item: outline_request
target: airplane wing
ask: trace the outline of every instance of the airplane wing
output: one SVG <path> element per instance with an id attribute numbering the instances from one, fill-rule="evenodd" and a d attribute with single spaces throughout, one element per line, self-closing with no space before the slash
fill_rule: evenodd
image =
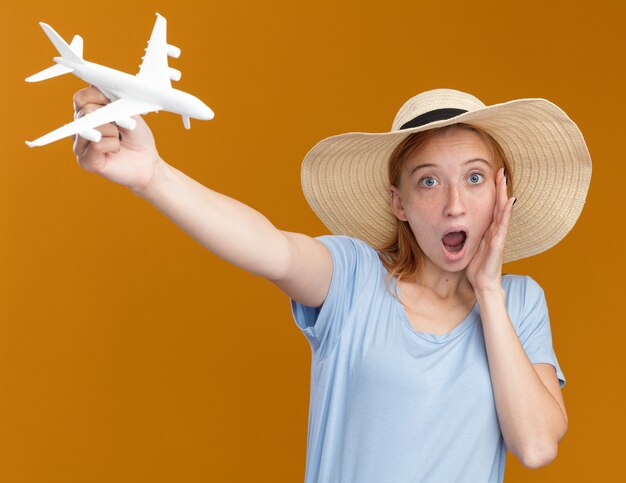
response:
<path id="1" fill-rule="evenodd" d="M 108 104 L 101 108 L 55 130 L 31 142 L 26 141 L 28 147 L 41 146 L 78 133 L 88 131 L 102 125 L 119 120 L 127 119 L 135 115 L 161 110 L 163 106 L 140 101 L 125 99 L 120 99 L 116 101 Z"/>
<path id="2" fill-rule="evenodd" d="M 166 19 L 157 12 L 157 19 L 153 28 L 139 72 L 136 76 L 145 80 L 163 87 L 171 88 L 171 82 L 169 72 L 166 36 Z"/>

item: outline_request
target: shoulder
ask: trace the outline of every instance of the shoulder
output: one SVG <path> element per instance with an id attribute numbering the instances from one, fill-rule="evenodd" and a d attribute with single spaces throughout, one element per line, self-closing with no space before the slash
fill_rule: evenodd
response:
<path id="1" fill-rule="evenodd" d="M 344 281 L 343 285 L 356 287 L 375 279 L 382 273 L 383 267 L 376 250 L 364 241 L 360 239 L 344 235 L 325 235 L 315 238 L 326 246 L 330 252 L 333 263 L 333 272 L 335 279 Z"/>
<path id="2" fill-rule="evenodd" d="M 375 251 L 371 246 L 364 241 L 358 238 L 353 237 L 346 235 L 321 235 L 314 238 L 327 245 L 337 246 L 341 246 L 353 248 L 357 248 L 363 250 Z"/>
<path id="3" fill-rule="evenodd" d="M 540 284 L 531 277 L 527 275 L 505 274 L 502 277 L 502 286 L 508 296 L 515 296 L 524 299 L 540 296 L 543 296 L 543 289 Z"/>
<path id="4" fill-rule="evenodd" d="M 512 321 L 519 332 L 522 327 L 528 320 L 536 318 L 543 318 L 547 312 L 547 308 L 544 291 L 540 284 L 531 277 L 526 275 L 507 275 L 502 276 L 502 285 L 505 292 L 507 308 Z"/>
<path id="5" fill-rule="evenodd" d="M 357 260 L 367 260 L 371 261 L 373 257 L 379 258 L 375 249 L 373 248 L 363 240 L 345 235 L 322 235 L 315 238 L 326 246 L 330 251 L 333 256 L 333 259 L 340 257 Z"/>

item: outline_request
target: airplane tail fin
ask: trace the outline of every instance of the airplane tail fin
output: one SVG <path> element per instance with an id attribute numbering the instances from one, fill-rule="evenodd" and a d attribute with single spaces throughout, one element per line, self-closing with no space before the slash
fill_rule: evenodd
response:
<path id="1" fill-rule="evenodd" d="M 54 29 L 48 25 L 40 21 L 40 25 L 61 56 L 69 60 L 79 63 L 83 63 L 82 55 L 83 43 L 81 36 L 75 36 L 72 42 L 72 46 L 68 45 Z M 76 51 L 73 49 L 76 48 Z"/>
<path id="2" fill-rule="evenodd" d="M 72 40 L 70 44 L 70 48 L 82 61 L 83 57 L 83 40 L 81 36 L 79 35 L 75 35 Z"/>
<path id="3" fill-rule="evenodd" d="M 69 45 L 47 24 L 40 22 L 41 27 L 54 45 L 61 56 L 66 59 L 79 63 L 83 63 L 83 39 L 79 35 L 75 35 L 72 41 Z M 74 70 L 61 64 L 56 64 L 35 74 L 25 79 L 28 82 L 37 82 L 52 78 L 61 75 L 72 72 Z"/>

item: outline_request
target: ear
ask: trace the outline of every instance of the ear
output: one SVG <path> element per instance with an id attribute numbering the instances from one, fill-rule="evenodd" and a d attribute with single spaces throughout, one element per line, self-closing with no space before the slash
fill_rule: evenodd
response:
<path id="1" fill-rule="evenodd" d="M 402 221 L 409 221 L 405 213 L 399 191 L 393 184 L 390 188 L 391 196 L 391 208 L 393 212 L 398 219 Z"/>

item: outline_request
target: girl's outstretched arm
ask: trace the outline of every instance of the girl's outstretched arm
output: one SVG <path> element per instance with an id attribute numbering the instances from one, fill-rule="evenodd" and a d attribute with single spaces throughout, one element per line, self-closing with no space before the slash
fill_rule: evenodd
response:
<path id="1" fill-rule="evenodd" d="M 151 131 L 141 117 L 135 117 L 138 126 L 132 131 L 110 124 L 98 128 L 102 133 L 102 140 L 95 144 L 76 135 L 74 145 L 74 151 L 81 167 L 127 187 L 151 203 L 197 241 L 221 258 L 243 269 L 271 280 L 291 297 L 305 305 L 318 306 L 323 302 L 329 287 L 332 271 L 332 260 L 327 248 L 319 241 L 305 235 L 278 230 L 265 216 L 248 206 L 234 199 L 207 188 L 163 161 L 158 154 Z M 95 110 L 110 102 L 97 88 L 90 87 L 77 92 L 74 98 L 75 115 L 79 117 Z"/>

